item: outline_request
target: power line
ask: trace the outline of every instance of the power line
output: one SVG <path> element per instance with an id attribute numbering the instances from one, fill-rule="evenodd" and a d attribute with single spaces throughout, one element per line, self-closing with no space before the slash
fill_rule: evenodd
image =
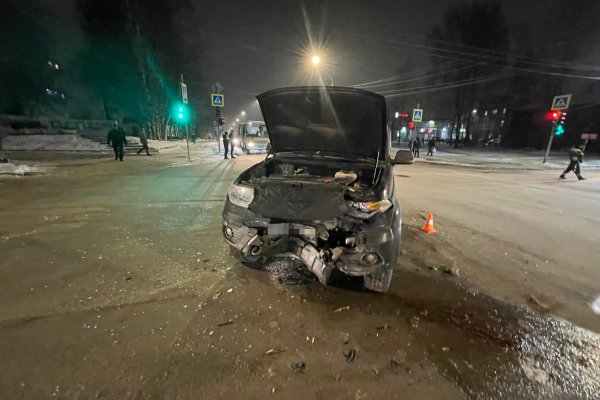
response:
<path id="1" fill-rule="evenodd" d="M 516 75 L 514 74 L 503 74 L 505 75 L 500 75 L 477 79 L 461 81 L 449 85 L 432 87 L 433 86 L 426 87 L 426 86 L 419 88 L 406 89 L 407 91 L 399 93 L 389 94 L 384 94 L 384 97 L 388 98 L 404 96 L 413 95 L 419 93 L 424 93 L 432 91 L 436 91 L 450 89 L 476 84 L 487 82 L 495 80 L 507 78 Z"/>
<path id="2" fill-rule="evenodd" d="M 465 66 L 462 67 L 444 71 L 440 71 L 439 73 L 433 74 L 426 74 L 422 76 L 410 79 L 403 80 L 397 81 L 392 81 L 388 83 L 374 84 L 373 85 L 361 86 L 364 88 L 370 88 L 382 86 L 386 86 L 400 84 L 420 80 L 426 79 L 455 72 L 475 67 L 477 64 Z"/>

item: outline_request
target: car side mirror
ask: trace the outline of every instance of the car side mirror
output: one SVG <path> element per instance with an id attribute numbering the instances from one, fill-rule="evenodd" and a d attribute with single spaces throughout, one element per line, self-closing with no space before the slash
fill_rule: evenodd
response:
<path id="1" fill-rule="evenodd" d="M 409 150 L 398 150 L 395 155 L 394 159 L 392 160 L 392 164 L 413 164 L 414 162 L 414 158 L 413 153 Z"/>

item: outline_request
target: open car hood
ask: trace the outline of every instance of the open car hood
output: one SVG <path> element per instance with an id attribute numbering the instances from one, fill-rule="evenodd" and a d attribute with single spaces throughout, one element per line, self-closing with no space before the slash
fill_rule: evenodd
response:
<path id="1" fill-rule="evenodd" d="M 384 97 L 371 92 L 358 89 L 341 87 L 310 86 L 275 89 L 257 96 L 270 138 L 273 153 L 284 152 L 295 152 L 338 155 L 351 159 L 361 157 L 383 160 L 387 158 L 386 135 L 386 105 Z"/>

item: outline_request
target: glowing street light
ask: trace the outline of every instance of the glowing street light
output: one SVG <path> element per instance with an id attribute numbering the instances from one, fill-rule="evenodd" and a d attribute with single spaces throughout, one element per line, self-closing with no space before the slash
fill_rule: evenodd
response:
<path id="1" fill-rule="evenodd" d="M 241 113 L 242 116 L 245 116 L 246 114 L 245 110 L 244 112 L 243 110 Z"/>
<path id="2" fill-rule="evenodd" d="M 318 55 L 313 55 L 311 61 L 314 66 L 320 65 L 321 59 Z"/>

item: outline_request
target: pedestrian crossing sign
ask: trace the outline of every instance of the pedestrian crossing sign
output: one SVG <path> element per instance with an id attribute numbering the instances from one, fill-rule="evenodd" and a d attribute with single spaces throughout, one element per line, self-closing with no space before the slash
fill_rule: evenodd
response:
<path id="1" fill-rule="evenodd" d="M 568 95 L 563 95 L 555 96 L 553 99 L 552 103 L 551 110 L 565 110 L 569 108 L 570 103 L 572 95 L 570 94 Z"/>
<path id="2" fill-rule="evenodd" d="M 214 107 L 224 107 L 224 95 L 222 94 L 213 94 L 215 93 L 211 94 L 211 105 Z"/>
<path id="3" fill-rule="evenodd" d="M 415 122 L 422 122 L 423 113 L 423 109 L 413 109 L 412 121 Z"/>

